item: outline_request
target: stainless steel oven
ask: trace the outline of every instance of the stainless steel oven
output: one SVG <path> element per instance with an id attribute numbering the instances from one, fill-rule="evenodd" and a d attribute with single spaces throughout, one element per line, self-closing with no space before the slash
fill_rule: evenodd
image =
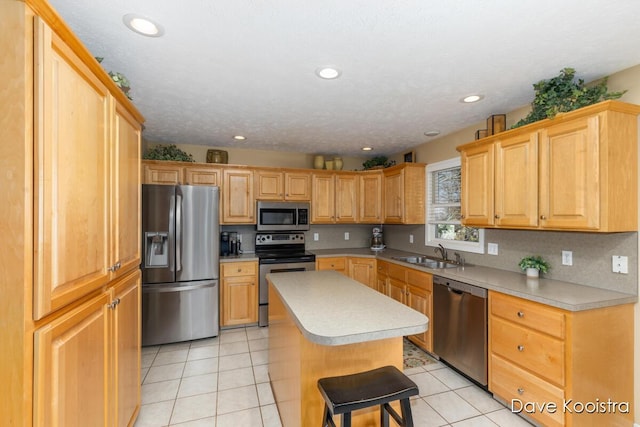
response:
<path id="1" fill-rule="evenodd" d="M 315 270 L 315 255 L 305 250 L 305 238 L 304 233 L 298 232 L 288 232 L 284 233 L 257 233 L 255 247 L 255 252 L 259 259 L 259 326 L 268 326 L 268 284 L 265 276 L 270 273 L 292 272 L 303 271 L 311 271 Z"/>
<path id="2" fill-rule="evenodd" d="M 268 232 L 281 231 L 287 232 L 292 231 L 300 231 L 309 230 L 310 210 L 310 204 L 307 202 L 277 202 L 257 201 L 257 231 L 264 231 Z"/>

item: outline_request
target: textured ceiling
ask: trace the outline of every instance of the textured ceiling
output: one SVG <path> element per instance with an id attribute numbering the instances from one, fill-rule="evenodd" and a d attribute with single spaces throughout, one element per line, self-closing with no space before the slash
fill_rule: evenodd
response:
<path id="1" fill-rule="evenodd" d="M 362 155 L 361 146 L 374 146 L 373 154 L 393 154 L 430 140 L 423 133 L 436 128 L 444 135 L 485 119 L 488 115 L 507 112 L 530 103 L 533 97 L 532 83 L 555 76 L 563 67 L 575 67 L 580 78 L 590 81 L 640 63 L 640 0 L 459 0 L 455 1 L 401 0 L 49 0 L 94 55 L 104 57 L 104 68 L 123 73 L 131 81 L 133 101 L 146 118 L 144 138 L 152 141 L 346 155 Z M 122 16 L 129 13 L 143 14 L 163 24 L 166 34 L 160 38 L 142 37 L 123 26 Z M 320 80 L 314 73 L 318 67 L 331 64 L 343 70 L 338 80 Z M 483 102 L 463 105 L 459 99 L 471 93 L 485 94 Z M 237 134 L 245 135 L 248 140 L 238 143 L 231 138 Z"/>

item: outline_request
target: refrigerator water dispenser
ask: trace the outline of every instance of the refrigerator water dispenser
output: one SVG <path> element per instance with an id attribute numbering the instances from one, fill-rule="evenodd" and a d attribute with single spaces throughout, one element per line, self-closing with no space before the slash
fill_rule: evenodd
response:
<path id="1" fill-rule="evenodd" d="M 147 268 L 164 268 L 168 267 L 168 261 L 169 259 L 168 232 L 145 232 L 145 263 Z"/>

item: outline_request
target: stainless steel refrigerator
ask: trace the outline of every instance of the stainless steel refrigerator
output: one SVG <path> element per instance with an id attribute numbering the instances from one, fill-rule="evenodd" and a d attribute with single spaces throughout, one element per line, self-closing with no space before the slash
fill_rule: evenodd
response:
<path id="1" fill-rule="evenodd" d="M 144 184 L 142 190 L 142 246 L 143 250 L 142 273 L 142 346 L 155 345 L 218 336 L 219 330 L 219 188 L 210 186 L 173 186 Z"/>

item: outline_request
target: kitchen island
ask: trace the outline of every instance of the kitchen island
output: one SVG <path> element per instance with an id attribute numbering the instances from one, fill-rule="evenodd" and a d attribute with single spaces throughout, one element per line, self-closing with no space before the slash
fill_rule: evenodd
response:
<path id="1" fill-rule="evenodd" d="M 403 369 L 403 350 L 402 337 L 426 331 L 429 320 L 426 316 L 339 273 L 332 271 L 309 271 L 307 272 L 279 273 L 268 275 L 269 287 L 269 374 L 274 395 L 284 427 L 291 427 L 320 425 L 322 417 L 323 401 L 316 384 L 318 379 L 323 377 L 350 374 L 388 365 Z M 368 408 L 354 413 L 353 426 L 375 425 L 379 417 L 377 408 Z"/>

